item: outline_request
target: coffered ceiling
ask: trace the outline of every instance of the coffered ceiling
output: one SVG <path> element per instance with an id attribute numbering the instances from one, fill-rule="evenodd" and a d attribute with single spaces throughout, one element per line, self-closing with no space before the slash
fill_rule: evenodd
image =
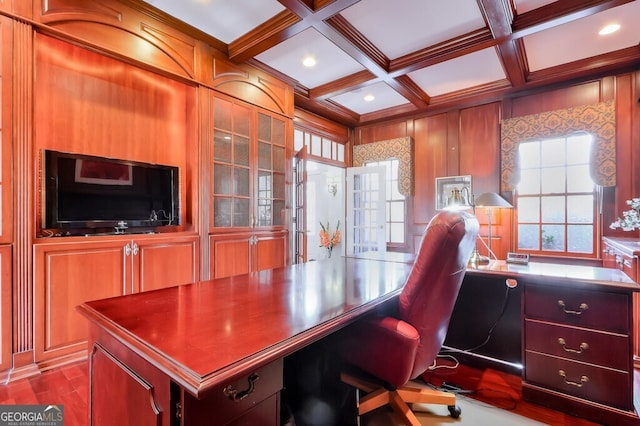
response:
<path id="1" fill-rule="evenodd" d="M 294 84 L 296 105 L 348 125 L 364 124 L 388 118 L 500 98 L 509 93 L 567 80 L 588 78 L 617 70 L 640 68 L 640 0 L 360 0 L 129 0 L 141 6 L 167 13 L 200 34 L 205 34 L 224 46 L 231 60 L 249 63 L 277 74 Z M 597 33 L 608 24 L 619 24 L 619 30 L 606 36 Z M 304 58 L 313 58 L 315 65 L 310 67 L 303 65 Z"/>

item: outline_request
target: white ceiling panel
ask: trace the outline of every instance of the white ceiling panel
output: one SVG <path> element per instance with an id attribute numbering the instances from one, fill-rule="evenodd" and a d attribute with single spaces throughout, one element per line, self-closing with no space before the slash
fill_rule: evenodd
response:
<path id="1" fill-rule="evenodd" d="M 228 44 L 276 15 L 286 8 L 276 0 L 181 0 L 144 0 L 149 4 Z"/>
<path id="2" fill-rule="evenodd" d="M 415 51 L 450 39 L 459 35 L 485 27 L 485 23 L 481 14 L 476 0 L 393 0 L 362 0 L 340 13 L 359 31 L 389 58 L 393 59 Z"/>
<path id="3" fill-rule="evenodd" d="M 640 1 L 635 1 L 618 7 L 559 26 L 523 37 L 523 41 L 529 62 L 529 71 L 536 71 L 603 54 L 609 52 L 638 45 L 640 41 L 640 24 L 638 20 L 640 16 Z M 620 24 L 620 30 L 612 34 L 601 36 L 597 33 L 605 26 L 614 23 Z"/>
<path id="4" fill-rule="evenodd" d="M 364 69 L 364 67 L 313 28 L 310 28 L 260 54 L 255 58 L 263 63 L 293 78 L 308 88 L 313 88 Z M 316 61 L 315 67 L 310 68 L 303 66 L 302 61 L 305 56 L 313 56 Z"/>
<path id="5" fill-rule="evenodd" d="M 430 96 L 436 96 L 505 79 L 505 74 L 495 48 L 488 48 L 410 73 L 409 76 Z"/>
<path id="6" fill-rule="evenodd" d="M 359 114 L 365 114 L 379 110 L 393 107 L 409 103 L 406 99 L 385 83 L 379 82 L 366 87 L 366 88 L 359 89 L 333 97 L 331 100 Z M 372 95 L 374 99 L 370 101 L 363 99 L 368 95 Z"/>

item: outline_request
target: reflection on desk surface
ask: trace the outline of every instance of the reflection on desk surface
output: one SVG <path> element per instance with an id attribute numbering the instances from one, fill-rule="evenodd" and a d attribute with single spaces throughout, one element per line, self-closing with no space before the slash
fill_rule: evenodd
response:
<path id="1" fill-rule="evenodd" d="M 582 280 L 609 282 L 627 284 L 637 284 L 623 272 L 617 269 L 587 266 L 562 264 L 535 262 L 530 262 L 527 264 L 512 264 L 502 260 L 492 261 L 486 265 L 476 265 L 468 268 L 468 272 L 482 273 L 482 272 L 502 274 L 541 276 Z"/>

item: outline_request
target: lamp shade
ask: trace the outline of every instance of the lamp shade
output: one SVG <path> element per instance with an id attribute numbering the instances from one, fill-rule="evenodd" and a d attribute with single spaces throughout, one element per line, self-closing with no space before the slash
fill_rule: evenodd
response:
<path id="1" fill-rule="evenodd" d="M 488 192 L 482 194 L 475 199 L 475 206 L 478 207 L 506 208 L 510 208 L 514 207 L 511 204 L 498 194 L 494 192 Z"/>

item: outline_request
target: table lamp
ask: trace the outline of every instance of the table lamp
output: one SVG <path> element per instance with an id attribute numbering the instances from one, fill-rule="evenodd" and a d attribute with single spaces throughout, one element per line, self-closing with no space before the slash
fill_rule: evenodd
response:
<path id="1" fill-rule="evenodd" d="M 474 199 L 474 213 L 476 207 L 487 208 L 488 224 L 488 253 L 489 257 L 482 256 L 477 253 L 477 250 L 473 252 L 470 262 L 476 263 L 488 263 L 491 256 L 496 257 L 491 250 L 492 230 L 492 223 L 493 209 L 498 208 L 514 208 L 511 204 L 498 194 L 494 192 L 486 192 Z M 478 256 L 477 257 L 474 262 L 474 256 Z"/>

